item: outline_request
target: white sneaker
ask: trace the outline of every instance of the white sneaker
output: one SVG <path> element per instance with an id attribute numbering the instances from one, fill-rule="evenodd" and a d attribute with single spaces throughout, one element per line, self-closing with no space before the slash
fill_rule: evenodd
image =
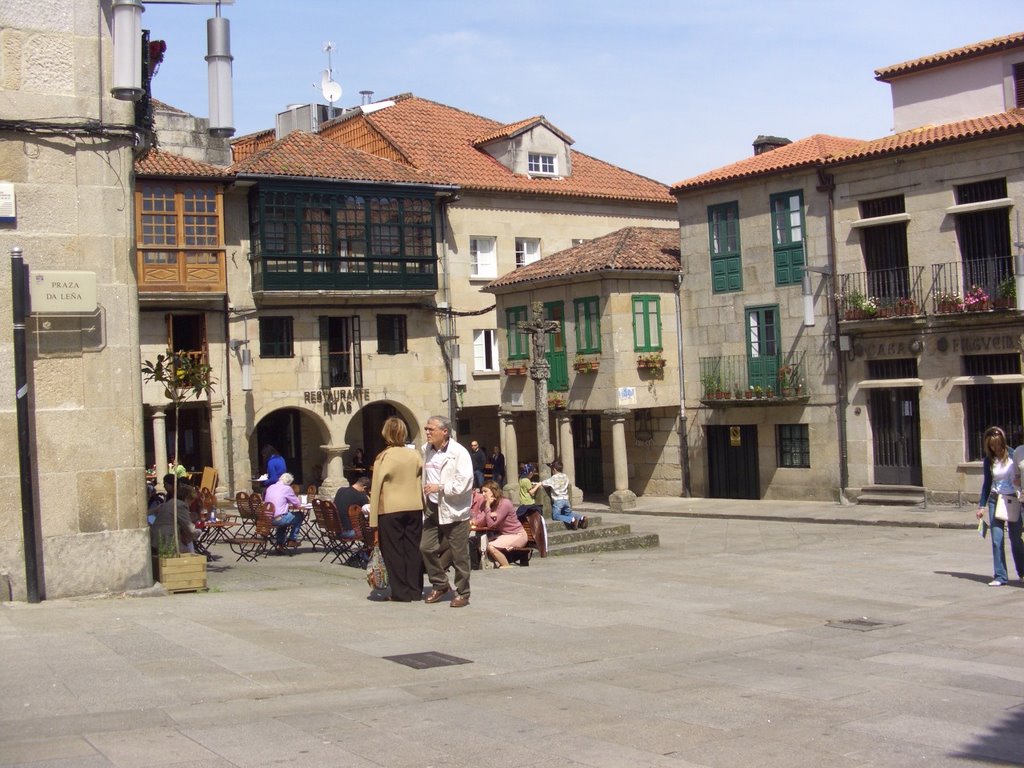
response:
<path id="1" fill-rule="evenodd" d="M 1002 581 L 998 579 L 994 579 L 988 583 L 988 586 L 991 586 L 996 587 L 1005 585 L 1005 582 Z"/>

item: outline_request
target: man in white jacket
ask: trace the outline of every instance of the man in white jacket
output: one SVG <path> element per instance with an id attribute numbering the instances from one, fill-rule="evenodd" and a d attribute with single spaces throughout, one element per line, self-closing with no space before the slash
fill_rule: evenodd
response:
<path id="1" fill-rule="evenodd" d="M 431 416 L 425 426 L 426 442 L 423 447 L 425 512 L 420 550 L 432 590 L 425 599 L 425 603 L 438 603 L 451 589 L 444 564 L 450 558 L 455 574 L 456 596 L 451 600 L 450 607 L 463 607 L 469 604 L 470 592 L 470 555 L 469 550 L 470 512 L 473 484 L 473 467 L 469 451 L 453 439 L 450 420 L 442 416 Z"/>

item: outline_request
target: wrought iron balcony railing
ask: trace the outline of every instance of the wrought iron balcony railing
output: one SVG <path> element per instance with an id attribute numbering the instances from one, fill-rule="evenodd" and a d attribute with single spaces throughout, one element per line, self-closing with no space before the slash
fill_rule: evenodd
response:
<path id="1" fill-rule="evenodd" d="M 805 356 L 803 350 L 784 356 L 770 356 L 750 357 L 742 355 L 732 355 L 700 358 L 699 362 L 701 382 L 701 401 L 706 404 L 719 405 L 741 401 L 763 404 L 767 401 L 776 403 L 808 398 L 810 394 L 806 381 Z"/>

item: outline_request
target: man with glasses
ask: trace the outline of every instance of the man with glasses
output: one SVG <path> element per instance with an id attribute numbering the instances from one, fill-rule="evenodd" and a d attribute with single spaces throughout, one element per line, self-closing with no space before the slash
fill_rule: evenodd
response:
<path id="1" fill-rule="evenodd" d="M 456 596 L 451 600 L 450 607 L 463 607 L 469 604 L 470 590 L 470 556 L 469 549 L 470 515 L 474 476 L 472 460 L 468 451 L 453 439 L 450 420 L 442 416 L 431 416 L 424 427 L 427 442 L 423 447 L 424 479 L 423 490 L 427 507 L 424 518 L 420 550 L 432 589 L 424 601 L 429 604 L 438 602 L 452 590 L 448 580 L 446 565 L 449 560 L 454 569 Z"/>

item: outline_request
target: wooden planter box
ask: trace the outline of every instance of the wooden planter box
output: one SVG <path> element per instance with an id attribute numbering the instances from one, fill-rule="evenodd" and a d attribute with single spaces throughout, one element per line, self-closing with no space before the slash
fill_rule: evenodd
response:
<path id="1" fill-rule="evenodd" d="M 193 554 L 183 554 L 177 557 L 156 557 L 157 569 L 156 578 L 169 593 L 207 590 L 207 561 L 205 556 Z"/>
<path id="2" fill-rule="evenodd" d="M 585 363 L 573 363 L 573 369 L 578 372 L 583 373 L 596 373 L 599 368 L 599 362 L 589 362 Z"/>
<path id="3" fill-rule="evenodd" d="M 665 366 L 665 360 L 638 360 L 637 363 L 639 369 L 663 369 Z"/>
<path id="4" fill-rule="evenodd" d="M 506 376 L 522 376 L 526 374 L 527 370 L 525 366 L 519 366 L 515 367 L 505 367 L 504 372 Z"/>

